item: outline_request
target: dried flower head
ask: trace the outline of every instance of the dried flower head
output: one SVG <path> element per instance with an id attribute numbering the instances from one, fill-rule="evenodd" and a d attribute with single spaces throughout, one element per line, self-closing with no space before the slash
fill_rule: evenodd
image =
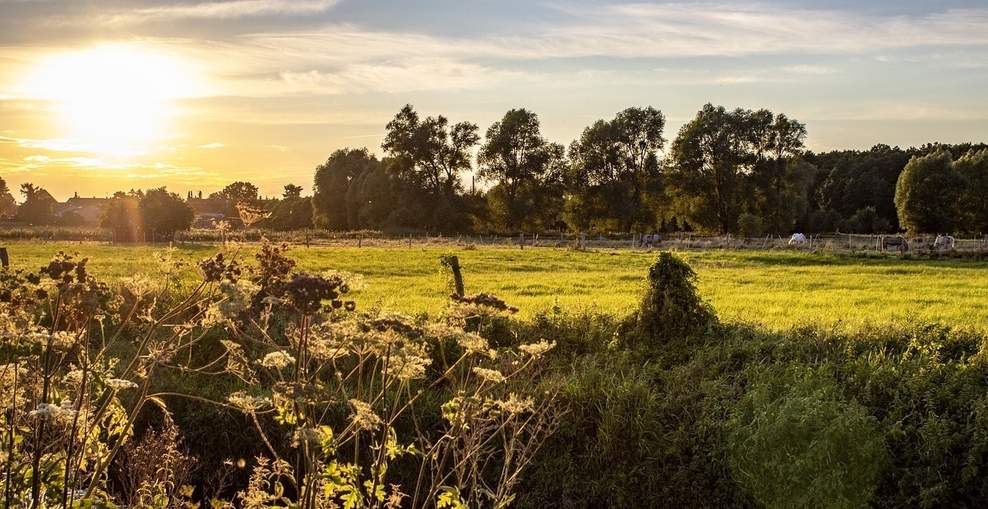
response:
<path id="1" fill-rule="evenodd" d="M 227 400 L 230 404 L 239 409 L 246 412 L 252 412 L 273 406 L 270 399 L 262 397 L 251 396 L 241 391 L 238 391 L 228 396 Z"/>
<path id="2" fill-rule="evenodd" d="M 137 388 L 139 386 L 137 384 L 131 381 L 117 378 L 113 378 L 106 381 L 106 385 L 116 391 L 119 391 L 127 389 Z"/>
<path id="3" fill-rule="evenodd" d="M 473 373 L 477 375 L 485 381 L 496 384 L 504 382 L 506 379 L 504 375 L 499 371 L 491 369 L 479 367 L 473 367 Z"/>
<path id="4" fill-rule="evenodd" d="M 556 342 L 554 341 L 550 343 L 543 339 L 536 343 L 519 345 L 518 349 L 522 352 L 534 357 L 537 357 L 550 350 L 556 346 Z"/>
<path id="5" fill-rule="evenodd" d="M 382 420 L 373 410 L 370 404 L 355 398 L 348 400 L 355 412 L 351 416 L 351 421 L 355 424 L 358 429 L 367 430 L 373 430 L 382 424 Z"/>
<path id="6" fill-rule="evenodd" d="M 507 400 L 498 400 L 496 403 L 501 410 L 509 414 L 517 414 L 531 412 L 534 410 L 534 400 L 531 398 L 518 398 L 515 393 L 510 393 Z"/>
<path id="7" fill-rule="evenodd" d="M 259 362 L 261 366 L 274 369 L 279 369 L 279 370 L 295 363 L 295 358 L 285 352 L 277 351 L 268 354 Z"/>

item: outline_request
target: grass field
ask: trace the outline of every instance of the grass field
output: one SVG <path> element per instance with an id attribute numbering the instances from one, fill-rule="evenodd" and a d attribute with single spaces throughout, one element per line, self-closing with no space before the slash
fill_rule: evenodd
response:
<path id="1" fill-rule="evenodd" d="M 813 323 L 828 326 L 839 323 L 850 327 L 908 321 L 937 322 L 954 327 L 969 327 L 988 332 L 988 263 L 963 260 L 900 259 L 894 255 L 772 251 L 738 251 L 710 250 L 679 253 L 699 273 L 698 285 L 702 296 L 711 303 L 722 320 L 752 322 L 776 330 Z M 504 248 L 396 247 L 296 247 L 287 254 L 299 261 L 299 269 L 314 272 L 337 269 L 359 274 L 366 286 L 351 294 L 360 307 L 378 306 L 413 314 L 438 314 L 446 303 L 445 281 L 440 272 L 439 257 L 446 252 L 458 255 L 462 267 L 467 293 L 490 292 L 521 308 L 521 319 L 557 306 L 566 312 L 590 309 L 623 316 L 635 307 L 649 266 L 656 260 L 656 253 L 626 249 L 575 250 L 560 248 L 529 248 L 524 250 Z M 36 270 L 60 250 L 90 258 L 90 270 L 108 283 L 137 273 L 157 277 L 164 273 L 160 261 L 167 248 L 80 243 L 7 244 L 12 269 Z M 180 272 L 185 279 L 194 275 L 196 262 L 217 252 L 218 246 L 186 246 L 172 252 L 172 258 L 186 262 Z M 251 265 L 257 246 L 243 247 L 237 255 Z"/>

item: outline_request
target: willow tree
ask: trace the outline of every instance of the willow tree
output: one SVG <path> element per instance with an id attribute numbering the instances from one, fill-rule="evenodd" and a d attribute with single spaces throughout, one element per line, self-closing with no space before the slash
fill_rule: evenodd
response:
<path id="1" fill-rule="evenodd" d="M 666 143 L 663 137 L 665 118 L 661 112 L 649 106 L 645 108 L 634 107 L 621 111 L 611 121 L 599 120 L 584 130 L 579 140 L 573 142 L 569 149 L 570 168 L 567 174 L 568 199 L 566 213 L 568 222 L 577 229 L 611 229 L 628 232 L 636 228 L 650 228 L 657 222 L 656 213 L 662 194 L 661 168 L 658 155 Z"/>
<path id="2" fill-rule="evenodd" d="M 413 209 L 407 215 L 413 226 L 442 229 L 453 229 L 466 226 L 467 213 L 460 197 L 463 190 L 461 175 L 472 169 L 471 150 L 479 141 L 477 124 L 462 122 L 452 125 L 444 116 L 420 118 L 411 105 L 405 105 L 386 127 L 386 133 L 382 148 L 393 161 L 389 165 L 393 175 L 400 180 L 403 193 L 399 200 Z"/>
<path id="3" fill-rule="evenodd" d="M 953 158 L 950 152 L 943 148 L 925 156 L 914 157 L 908 162 L 900 175 L 896 185 L 895 202 L 899 218 L 900 225 L 912 233 L 942 233 L 951 232 L 957 224 L 956 219 L 958 215 L 957 203 L 965 184 L 965 179 L 954 167 Z"/>
<path id="4" fill-rule="evenodd" d="M 740 109 L 728 111 L 722 106 L 716 107 L 708 103 L 699 111 L 694 119 L 682 127 L 672 145 L 666 171 L 667 189 L 673 196 L 675 208 L 689 222 L 703 230 L 724 233 L 735 231 L 738 216 L 745 212 L 760 215 L 776 228 L 793 222 L 798 211 L 782 209 L 797 198 L 804 201 L 808 179 L 803 177 L 796 163 L 801 155 L 806 131 L 804 125 L 783 115 L 776 115 L 765 109 L 755 111 Z"/>
<path id="5" fill-rule="evenodd" d="M 546 229 L 555 223 L 563 201 L 563 179 L 565 156 L 563 146 L 557 143 L 550 143 L 540 134 L 540 123 L 536 114 L 524 109 L 512 109 L 507 112 L 501 120 L 493 123 L 486 133 L 486 139 L 478 154 L 478 177 L 495 184 L 487 193 L 488 205 L 495 224 L 502 229 L 513 230 L 523 227 Z"/>

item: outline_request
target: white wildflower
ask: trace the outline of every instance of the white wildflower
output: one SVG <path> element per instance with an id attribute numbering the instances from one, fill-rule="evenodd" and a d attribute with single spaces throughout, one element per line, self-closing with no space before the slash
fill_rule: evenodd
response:
<path id="1" fill-rule="evenodd" d="M 227 397 L 227 401 L 232 405 L 243 411 L 253 411 L 262 409 L 271 406 L 272 402 L 266 398 L 250 396 L 243 392 L 236 392 Z"/>
<path id="2" fill-rule="evenodd" d="M 141 275 L 130 277 L 124 277 L 121 281 L 123 286 L 132 294 L 139 299 L 151 293 L 153 289 L 151 281 L 147 276 Z"/>
<path id="3" fill-rule="evenodd" d="M 504 382 L 506 379 L 504 375 L 500 371 L 479 367 L 474 367 L 472 372 L 487 381 L 496 384 Z"/>
<path id="4" fill-rule="evenodd" d="M 56 416 L 61 410 L 60 406 L 53 405 L 46 403 L 39 403 L 36 409 L 28 414 L 34 417 L 46 418 L 50 416 Z"/>
<path id="5" fill-rule="evenodd" d="M 518 398 L 515 393 L 510 393 L 507 400 L 500 400 L 495 403 L 504 411 L 510 414 L 516 414 L 534 411 L 534 400 L 531 398 Z"/>
<path id="6" fill-rule="evenodd" d="M 458 344 L 470 353 L 479 353 L 488 354 L 488 344 L 486 339 L 474 333 L 465 333 L 457 337 Z"/>
<path id="7" fill-rule="evenodd" d="M 106 380 L 106 385 L 113 389 L 117 391 L 128 389 L 136 388 L 139 386 L 132 381 L 114 378 Z"/>
<path id="8" fill-rule="evenodd" d="M 79 385 L 82 381 L 83 373 L 81 369 L 73 369 L 67 372 L 63 377 L 63 383 L 70 385 Z"/>
<path id="9" fill-rule="evenodd" d="M 373 430 L 383 422 L 380 418 L 373 410 L 371 405 L 358 399 L 350 399 L 349 402 L 354 408 L 354 413 L 351 417 L 351 421 L 360 429 L 369 430 Z"/>
<path id="10" fill-rule="evenodd" d="M 431 363 L 431 359 L 417 356 L 409 356 L 393 360 L 388 366 L 388 375 L 396 377 L 400 380 L 405 381 L 424 378 L 426 373 L 426 369 Z"/>
<path id="11" fill-rule="evenodd" d="M 269 368 L 278 369 L 279 370 L 295 363 L 295 358 L 284 352 L 276 351 L 278 352 L 272 352 L 268 354 L 259 362 L 261 366 Z"/>
<path id="12" fill-rule="evenodd" d="M 554 341 L 550 343 L 542 339 L 537 343 L 520 345 L 518 348 L 523 352 L 534 357 L 537 357 L 550 350 L 556 346 L 556 342 Z"/>

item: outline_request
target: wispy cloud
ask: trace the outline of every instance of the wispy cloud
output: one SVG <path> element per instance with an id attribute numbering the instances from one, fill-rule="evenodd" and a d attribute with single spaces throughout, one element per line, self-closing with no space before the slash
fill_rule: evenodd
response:
<path id="1" fill-rule="evenodd" d="M 221 148 L 225 146 L 223 143 L 211 143 L 209 144 L 199 145 L 198 148 L 203 149 L 216 149 Z"/>
<path id="2" fill-rule="evenodd" d="M 566 78 L 566 61 L 585 68 L 588 64 L 574 60 L 591 58 L 628 59 L 652 58 L 667 59 L 769 55 L 885 55 L 908 48 L 988 47 L 988 9 L 962 10 L 919 16 L 872 17 L 840 11 L 783 10 L 759 5 L 744 7 L 714 4 L 635 4 L 598 7 L 559 7 L 568 14 L 566 22 L 549 22 L 521 33 L 488 36 L 481 38 L 462 38 L 406 32 L 376 31 L 347 24 L 330 24 L 314 30 L 255 33 L 223 41 L 197 42 L 186 49 L 209 61 L 202 67 L 213 69 L 224 93 L 235 95 L 268 95 L 380 91 L 390 93 L 424 90 L 492 88 L 511 83 L 556 81 Z M 822 74 L 836 72 L 833 67 L 805 64 L 784 69 L 792 74 Z M 538 62 L 555 62 L 554 71 L 543 70 Z"/>
<path id="3" fill-rule="evenodd" d="M 171 5 L 162 5 L 150 8 L 140 8 L 131 10 L 111 11 L 100 15 L 97 19 L 101 24 L 120 25 L 166 19 L 215 19 L 220 20 L 267 16 L 297 16 L 324 12 L 337 4 L 339 0 L 234 0 L 226 1 L 195 3 L 182 3 Z"/>

